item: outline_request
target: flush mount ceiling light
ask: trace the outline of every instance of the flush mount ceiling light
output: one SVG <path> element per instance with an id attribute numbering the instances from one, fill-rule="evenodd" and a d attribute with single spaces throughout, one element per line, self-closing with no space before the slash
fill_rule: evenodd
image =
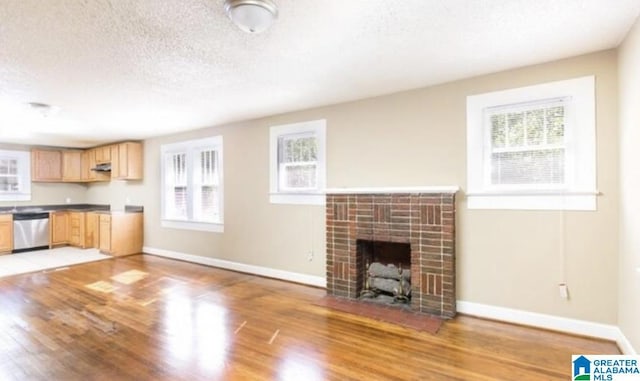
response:
<path id="1" fill-rule="evenodd" d="M 242 30 L 249 33 L 260 33 L 268 29 L 278 16 L 278 10 L 276 4 L 269 0 L 226 0 L 224 4 L 224 9 L 230 19 Z"/>
<path id="2" fill-rule="evenodd" d="M 28 108 L 28 109 L 41 116 L 46 118 L 55 115 L 59 111 L 59 107 L 49 105 L 49 104 L 38 102 L 29 102 L 25 104 Z"/>

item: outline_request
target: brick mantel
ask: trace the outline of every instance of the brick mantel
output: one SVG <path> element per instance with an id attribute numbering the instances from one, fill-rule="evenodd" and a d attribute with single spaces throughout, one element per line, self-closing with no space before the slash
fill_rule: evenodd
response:
<path id="1" fill-rule="evenodd" d="M 327 263 L 327 292 L 331 295 L 355 299 L 359 296 L 363 284 L 364 274 L 363 259 L 357 253 L 357 240 L 383 241 L 411 244 L 412 297 L 410 306 L 413 310 L 447 318 L 453 317 L 455 313 L 455 197 L 458 187 L 412 187 L 408 188 L 349 188 L 327 189 L 326 204 Z"/>
<path id="2" fill-rule="evenodd" d="M 414 186 L 410 187 L 356 187 L 334 188 L 329 188 L 325 190 L 325 194 L 335 194 L 333 195 L 342 194 L 454 194 L 459 190 L 459 186 Z"/>

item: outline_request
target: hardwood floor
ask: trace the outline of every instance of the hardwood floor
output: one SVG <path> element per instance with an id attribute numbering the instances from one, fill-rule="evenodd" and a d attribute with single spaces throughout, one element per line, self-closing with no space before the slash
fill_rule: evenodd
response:
<path id="1" fill-rule="evenodd" d="M 415 331 L 314 305 L 325 294 L 324 290 L 151 256 L 138 255 L 73 266 L 67 270 L 23 275 L 0 279 L 0 380 L 382 380 L 568 380 L 571 375 L 571 354 L 619 354 L 616 344 L 462 316 L 444 323 L 437 335 Z"/>

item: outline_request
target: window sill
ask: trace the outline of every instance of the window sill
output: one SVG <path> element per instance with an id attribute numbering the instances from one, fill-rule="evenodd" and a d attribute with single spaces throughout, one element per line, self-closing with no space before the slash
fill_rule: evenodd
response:
<path id="1" fill-rule="evenodd" d="M 293 192 L 287 193 L 283 192 L 273 193 L 270 194 L 270 202 L 274 204 L 282 204 L 305 205 L 325 205 L 326 199 L 325 193 L 315 192 Z"/>
<path id="2" fill-rule="evenodd" d="M 574 210 L 593 211 L 597 210 L 596 197 L 600 194 L 596 191 L 576 192 L 540 191 L 528 191 L 518 192 L 512 191 L 510 192 L 471 192 L 466 194 L 467 198 L 467 205 L 468 209 L 493 209 L 516 210 Z"/>
<path id="3" fill-rule="evenodd" d="M 0 201 L 30 201 L 31 199 L 31 195 L 29 194 L 6 194 L 4 195 L 0 195 Z"/>
<path id="4" fill-rule="evenodd" d="M 167 220 L 162 220 L 161 225 L 162 227 L 169 228 L 188 230 L 201 231 L 223 233 L 224 231 L 224 223 L 209 223 L 189 221 Z"/>

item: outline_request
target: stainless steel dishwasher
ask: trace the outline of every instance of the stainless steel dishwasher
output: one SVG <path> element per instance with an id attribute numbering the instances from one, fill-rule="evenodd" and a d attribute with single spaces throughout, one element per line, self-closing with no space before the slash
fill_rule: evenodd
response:
<path id="1" fill-rule="evenodd" d="M 14 232 L 14 248 L 13 252 L 18 252 L 45 248 L 49 248 L 49 213 L 45 212 L 39 212 L 37 213 L 17 213 L 13 214 Z"/>

